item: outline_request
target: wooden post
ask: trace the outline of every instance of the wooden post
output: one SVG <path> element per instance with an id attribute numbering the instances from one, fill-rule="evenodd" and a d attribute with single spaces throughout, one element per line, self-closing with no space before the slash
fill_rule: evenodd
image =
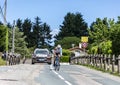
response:
<path id="1" fill-rule="evenodd" d="M 110 68 L 110 63 L 111 55 L 109 53 L 108 58 L 108 64 L 107 69 L 109 72 Z"/>
<path id="2" fill-rule="evenodd" d="M 104 56 L 104 70 L 106 71 L 107 70 L 106 67 L 106 53 Z"/>
<path id="3" fill-rule="evenodd" d="M 112 73 L 116 72 L 115 71 L 114 67 L 115 63 L 115 55 L 113 55 L 112 58 Z"/>
<path id="4" fill-rule="evenodd" d="M 79 64 L 79 57 L 77 57 L 77 64 Z"/>
<path id="5" fill-rule="evenodd" d="M 86 54 L 85 56 L 85 60 L 86 64 L 85 62 L 86 66 L 88 63 L 87 59 L 88 61 L 87 57 L 88 58 Z"/>
<path id="6" fill-rule="evenodd" d="M 93 56 L 93 65 L 95 68 L 96 65 L 95 54 Z"/>
<path id="7" fill-rule="evenodd" d="M 98 54 L 94 55 L 95 61 L 95 67 L 97 67 L 97 55 Z"/>
<path id="8" fill-rule="evenodd" d="M 84 56 L 82 56 L 82 60 L 81 58 L 82 61 L 82 64 L 84 64 Z"/>
<path id="9" fill-rule="evenodd" d="M 100 60 L 100 67 L 102 70 L 103 66 L 103 55 L 101 53 Z"/>
<path id="10" fill-rule="evenodd" d="M 92 66 L 92 53 L 90 56 L 90 63 Z"/>
<path id="11" fill-rule="evenodd" d="M 120 54 L 118 57 L 118 73 L 120 76 Z"/>
<path id="12" fill-rule="evenodd" d="M 77 64 L 77 58 L 75 58 L 75 64 Z"/>
<path id="13" fill-rule="evenodd" d="M 79 58 L 79 62 L 81 65 L 81 55 Z"/>
<path id="14" fill-rule="evenodd" d="M 90 55 L 88 55 L 88 66 L 90 63 Z"/>
<path id="15" fill-rule="evenodd" d="M 96 57 L 96 67 L 99 67 L 99 54 L 97 54 Z"/>
<path id="16" fill-rule="evenodd" d="M 100 67 L 100 54 L 98 54 L 98 64 L 97 65 L 99 69 Z"/>

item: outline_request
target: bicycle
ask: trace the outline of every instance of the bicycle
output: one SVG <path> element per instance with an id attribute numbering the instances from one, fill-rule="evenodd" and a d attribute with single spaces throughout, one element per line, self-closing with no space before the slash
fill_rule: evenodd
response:
<path id="1" fill-rule="evenodd" d="M 60 67 L 60 61 L 59 56 L 56 56 L 55 59 L 54 64 L 55 72 L 56 70 L 59 71 Z"/>

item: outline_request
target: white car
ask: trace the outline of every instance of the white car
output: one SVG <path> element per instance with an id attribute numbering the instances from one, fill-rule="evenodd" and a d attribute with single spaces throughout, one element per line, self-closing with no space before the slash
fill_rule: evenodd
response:
<path id="1" fill-rule="evenodd" d="M 33 54 L 32 57 L 32 64 L 40 62 L 46 62 L 50 64 L 51 64 L 51 55 L 48 49 L 42 49 L 36 48 L 38 49 L 35 49 Z"/>

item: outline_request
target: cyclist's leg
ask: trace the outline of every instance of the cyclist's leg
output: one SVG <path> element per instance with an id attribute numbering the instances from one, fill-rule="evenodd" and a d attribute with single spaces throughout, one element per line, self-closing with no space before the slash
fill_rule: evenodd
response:
<path id="1" fill-rule="evenodd" d="M 59 57 L 57 65 L 57 71 L 59 71 L 60 67 L 60 57 Z"/>
<path id="2" fill-rule="evenodd" d="M 58 63 L 56 59 L 55 60 L 55 64 L 54 67 L 56 71 L 58 66 L 57 63 Z"/>

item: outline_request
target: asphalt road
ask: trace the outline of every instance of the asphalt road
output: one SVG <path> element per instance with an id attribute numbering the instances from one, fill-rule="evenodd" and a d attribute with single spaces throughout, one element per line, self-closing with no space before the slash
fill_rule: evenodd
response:
<path id="1" fill-rule="evenodd" d="M 23 64 L 10 66 L 1 66 L 0 69 L 0 85 L 120 85 L 120 77 L 113 76 L 109 74 L 100 72 L 101 71 L 97 71 L 90 69 L 86 68 L 86 67 L 75 65 L 64 65 L 62 63 L 59 71 L 55 71 L 50 69 L 50 65 L 49 65 L 45 63 L 36 64 L 32 65 L 28 63 L 27 64 Z"/>

